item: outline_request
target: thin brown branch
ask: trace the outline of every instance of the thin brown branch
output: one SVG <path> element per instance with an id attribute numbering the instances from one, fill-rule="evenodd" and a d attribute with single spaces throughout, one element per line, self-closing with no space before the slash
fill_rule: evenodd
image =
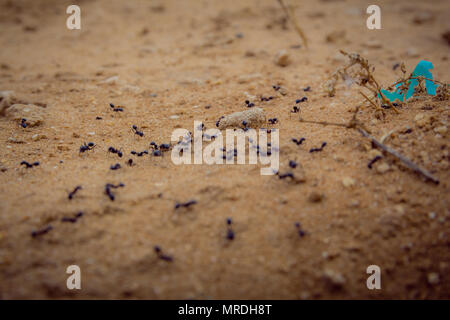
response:
<path id="1" fill-rule="evenodd" d="M 295 15 L 292 9 L 288 8 L 284 3 L 283 0 L 278 0 L 279 3 L 287 17 L 291 22 L 293 25 L 297 33 L 298 33 L 302 40 L 305 46 L 305 48 L 308 48 L 308 44 L 307 39 L 305 35 L 295 19 Z"/>
<path id="2" fill-rule="evenodd" d="M 360 128 L 356 129 L 365 137 L 370 139 L 373 144 L 382 150 L 392 155 L 397 158 L 402 162 L 409 168 L 414 171 L 422 175 L 427 179 L 431 181 L 436 184 L 439 184 L 439 180 L 426 170 L 421 168 L 410 160 L 399 153 L 395 150 L 389 147 L 377 140 L 369 134 L 364 130 Z"/>

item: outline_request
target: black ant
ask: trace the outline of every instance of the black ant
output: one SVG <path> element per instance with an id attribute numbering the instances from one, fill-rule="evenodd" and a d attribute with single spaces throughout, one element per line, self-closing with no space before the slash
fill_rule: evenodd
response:
<path id="1" fill-rule="evenodd" d="M 114 112 L 123 112 L 123 108 L 119 106 L 120 107 L 115 107 L 115 105 L 111 103 L 110 102 L 110 106 Z"/>
<path id="2" fill-rule="evenodd" d="M 77 192 L 77 191 L 82 189 L 82 186 L 78 185 L 80 186 L 76 186 L 73 191 L 68 194 L 68 198 L 70 201 L 73 197 Z"/>
<path id="3" fill-rule="evenodd" d="M 119 157 L 122 157 L 123 155 L 123 154 L 120 150 L 116 149 L 115 148 L 111 146 L 111 147 L 108 148 L 108 152 L 109 152 L 113 153 L 118 154 Z"/>
<path id="4" fill-rule="evenodd" d="M 368 164 L 368 168 L 371 169 L 372 169 L 373 164 L 379 160 L 382 159 L 382 158 L 383 157 L 378 155 L 374 157 Z"/>
<path id="5" fill-rule="evenodd" d="M 245 102 L 247 106 L 248 107 L 252 107 L 256 105 L 248 100 L 245 101 Z"/>
<path id="6" fill-rule="evenodd" d="M 306 96 L 300 99 L 297 99 L 296 102 L 297 104 L 300 103 L 307 101 L 307 97 Z"/>
<path id="7" fill-rule="evenodd" d="M 289 166 L 292 168 L 296 168 L 297 167 L 297 163 L 295 161 L 291 160 L 289 162 Z"/>
<path id="8" fill-rule="evenodd" d="M 133 155 L 138 155 L 136 156 L 141 157 L 145 154 L 148 154 L 148 151 L 144 150 L 145 151 L 139 152 L 133 151 L 129 152 Z"/>
<path id="9" fill-rule="evenodd" d="M 117 170 L 121 168 L 120 164 L 118 163 L 114 164 L 116 165 L 112 165 L 110 166 L 110 170 Z"/>
<path id="10" fill-rule="evenodd" d="M 102 120 L 103 118 L 98 116 L 94 119 L 98 120 Z"/>
<path id="11" fill-rule="evenodd" d="M 291 113 L 297 113 L 301 110 L 296 106 L 293 106 L 293 110 L 292 108 Z"/>
<path id="12" fill-rule="evenodd" d="M 309 86 L 306 87 L 302 90 L 305 92 L 306 92 L 310 91 L 311 87 Z"/>
<path id="13" fill-rule="evenodd" d="M 278 119 L 276 118 L 271 118 L 267 120 L 269 121 L 268 122 L 272 124 L 278 123 Z"/>
<path id="14" fill-rule="evenodd" d="M 35 162 L 31 163 L 31 164 L 26 161 L 23 161 L 19 164 L 21 165 L 25 165 L 27 169 L 28 168 L 32 168 L 34 166 L 39 166 L 40 164 L 39 162 Z"/>
<path id="15" fill-rule="evenodd" d="M 173 260 L 174 259 L 170 256 L 163 253 L 162 250 L 159 246 L 154 246 L 154 250 L 157 255 L 159 259 L 169 262 L 172 262 Z"/>
<path id="16" fill-rule="evenodd" d="M 274 85 L 272 86 L 275 91 L 278 91 L 281 87 L 277 85 Z"/>
<path id="17" fill-rule="evenodd" d="M 325 142 L 323 142 L 320 148 L 314 148 L 310 149 L 309 153 L 310 152 L 311 153 L 315 152 L 319 152 L 323 150 L 323 148 L 328 144 Z"/>
<path id="18" fill-rule="evenodd" d="M 174 208 L 177 209 L 182 207 L 186 207 L 187 208 L 191 206 L 192 205 L 196 204 L 198 202 L 195 200 L 192 200 L 188 201 L 184 203 L 178 203 L 178 202 L 176 203 Z"/>
<path id="19" fill-rule="evenodd" d="M 221 116 L 217 121 L 216 123 L 216 127 L 219 127 L 219 124 L 221 119 L 225 118 L 225 116 Z"/>
<path id="20" fill-rule="evenodd" d="M 24 128 L 28 127 L 27 126 L 26 121 L 28 121 L 24 118 L 22 118 L 21 121 L 21 126 Z"/>
<path id="21" fill-rule="evenodd" d="M 301 137 L 298 141 L 296 138 L 293 138 L 290 140 L 298 145 L 301 145 L 306 139 L 302 137 L 302 139 Z"/>
<path id="22" fill-rule="evenodd" d="M 170 145 L 165 143 L 162 144 L 161 143 L 159 147 L 161 151 L 166 151 L 170 149 Z"/>
<path id="23" fill-rule="evenodd" d="M 159 150 L 154 150 L 152 153 L 152 155 L 158 157 L 158 156 L 162 156 L 162 152 Z"/>
<path id="24" fill-rule="evenodd" d="M 292 173 L 288 173 L 290 172 L 282 174 L 277 173 L 277 174 L 279 178 L 279 179 L 283 179 L 288 178 L 294 179 L 294 174 Z"/>
<path id="25" fill-rule="evenodd" d="M 306 235 L 305 231 L 301 228 L 301 226 L 299 222 L 296 222 L 295 225 L 297 229 L 298 234 L 300 238 L 304 237 Z"/>
<path id="26" fill-rule="evenodd" d="M 35 237 L 43 235 L 47 233 L 53 229 L 54 228 L 50 225 L 42 229 L 33 231 L 31 235 L 34 239 Z"/>
<path id="27" fill-rule="evenodd" d="M 143 137 L 144 135 L 145 134 L 141 131 L 139 131 L 137 126 L 135 125 L 133 125 L 132 128 L 135 132 L 135 134 L 140 135 L 138 136 Z"/>
<path id="28" fill-rule="evenodd" d="M 109 184 L 109 183 L 105 185 L 105 194 L 109 197 L 111 201 L 114 201 L 115 197 L 116 196 L 112 193 L 111 188 L 117 189 L 115 188 L 117 188 L 126 186 L 122 183 L 120 183 L 117 185 Z"/>
<path id="29" fill-rule="evenodd" d="M 89 142 L 87 145 L 85 141 L 84 144 L 80 146 L 79 152 L 82 153 L 86 152 L 84 151 L 92 150 L 95 146 L 96 145 L 92 142 Z"/>
<path id="30" fill-rule="evenodd" d="M 128 165 L 131 166 L 133 165 L 133 159 L 130 158 L 128 161 Z"/>
<path id="31" fill-rule="evenodd" d="M 262 96 L 261 97 L 261 101 L 269 101 L 273 99 L 273 96 L 266 97 Z"/>
<path id="32" fill-rule="evenodd" d="M 63 217 L 61 220 L 61 222 L 69 222 L 74 223 L 80 218 L 83 216 L 83 212 L 79 211 L 81 212 L 79 212 L 73 217 Z"/>
<path id="33" fill-rule="evenodd" d="M 235 236 L 234 232 L 231 227 L 232 221 L 232 219 L 231 218 L 227 218 L 226 221 L 228 227 L 227 232 L 227 236 L 226 236 L 228 240 L 233 240 Z"/>
<path id="34" fill-rule="evenodd" d="M 153 141 L 150 143 L 150 147 L 154 149 L 154 150 L 158 150 L 158 145 Z"/>

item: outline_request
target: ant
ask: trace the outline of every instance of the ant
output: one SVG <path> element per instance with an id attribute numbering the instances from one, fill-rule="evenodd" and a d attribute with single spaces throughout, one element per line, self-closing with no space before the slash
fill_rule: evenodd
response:
<path id="1" fill-rule="evenodd" d="M 267 120 L 269 121 L 268 122 L 272 124 L 278 123 L 278 119 L 276 118 L 271 118 Z"/>
<path id="2" fill-rule="evenodd" d="M 249 106 L 249 108 L 255 106 L 255 104 L 254 103 L 249 101 L 250 100 L 246 100 L 245 102 L 248 108 Z"/>
<path id="3" fill-rule="evenodd" d="M 300 99 L 297 99 L 296 102 L 296 104 L 301 103 L 307 101 L 307 97 L 306 96 Z"/>
<path id="4" fill-rule="evenodd" d="M 158 145 L 153 141 L 150 143 L 150 147 L 154 149 L 154 150 L 158 150 Z"/>
<path id="5" fill-rule="evenodd" d="M 86 152 L 84 151 L 92 150 L 95 146 L 96 145 L 92 142 L 89 142 L 87 145 L 85 141 L 84 144 L 80 146 L 79 152 L 82 153 Z"/>
<path id="6" fill-rule="evenodd" d="M 115 107 L 115 105 L 111 103 L 109 104 L 113 111 L 116 112 L 123 112 L 123 108 L 119 106 L 120 107 Z"/>
<path id="7" fill-rule="evenodd" d="M 261 101 L 269 101 L 273 99 L 273 96 L 266 97 L 262 96 L 261 97 Z"/>
<path id="8" fill-rule="evenodd" d="M 115 188 L 117 188 L 126 186 L 122 183 L 120 183 L 117 185 L 109 184 L 109 183 L 105 185 L 105 194 L 109 197 L 111 201 L 114 201 L 115 197 L 116 196 L 112 193 L 111 188 L 117 189 Z"/>
<path id="9" fill-rule="evenodd" d="M 136 156 L 141 157 L 145 154 L 148 154 L 148 151 L 145 150 L 141 152 L 131 151 L 132 156 L 133 155 L 138 155 Z"/>
<path id="10" fill-rule="evenodd" d="M 128 161 L 128 165 L 131 166 L 133 165 L 133 159 L 130 158 Z"/>
<path id="11" fill-rule="evenodd" d="M 295 168 L 297 167 L 297 163 L 295 161 L 291 160 L 289 162 L 289 166 L 294 169 Z"/>
<path id="12" fill-rule="evenodd" d="M 221 116 L 217 121 L 216 123 L 216 127 L 219 127 L 219 124 L 221 119 L 225 118 L 225 116 Z"/>
<path id="13" fill-rule="evenodd" d="M 383 157 L 378 155 L 374 157 L 368 164 L 368 168 L 371 169 L 372 169 L 373 164 L 379 160 L 382 159 L 382 158 Z"/>
<path id="14" fill-rule="evenodd" d="M 114 153 L 118 154 L 119 157 L 122 157 L 123 155 L 123 154 L 120 150 L 116 149 L 115 148 L 111 146 L 111 147 L 108 148 L 108 152 Z"/>
<path id="15" fill-rule="evenodd" d="M 27 126 L 26 121 L 28 121 L 24 118 L 21 119 L 21 124 L 20 125 L 24 128 L 28 127 Z"/>
<path id="16" fill-rule="evenodd" d="M 118 163 L 114 164 L 116 165 L 111 165 L 110 168 L 112 170 L 117 170 L 121 168 L 120 164 Z"/>
<path id="17" fill-rule="evenodd" d="M 154 250 L 157 255 L 159 259 L 169 262 L 172 262 L 173 260 L 174 259 L 170 256 L 163 253 L 162 250 L 159 246 L 154 246 Z"/>
<path id="18" fill-rule="evenodd" d="M 310 91 L 311 87 L 309 86 L 306 87 L 302 90 L 305 92 L 306 92 Z"/>
<path id="19" fill-rule="evenodd" d="M 226 236 L 228 240 L 233 240 L 235 236 L 234 232 L 231 227 L 232 221 L 232 219 L 231 218 L 227 218 L 226 221 L 228 227 L 227 232 L 227 236 Z"/>
<path id="20" fill-rule="evenodd" d="M 301 137 L 298 141 L 296 138 L 293 138 L 290 140 L 298 145 L 301 145 L 306 139 L 302 137 L 302 139 Z"/>
<path id="21" fill-rule="evenodd" d="M 300 238 L 304 237 L 306 234 L 306 233 L 301 227 L 301 225 L 298 221 L 297 223 L 296 221 L 295 226 L 297 229 L 298 234 Z"/>
<path id="22" fill-rule="evenodd" d="M 61 222 L 69 222 L 74 223 L 80 218 L 83 216 L 83 212 L 79 211 L 81 212 L 79 212 L 73 217 L 63 217 L 61 220 Z"/>
<path id="23" fill-rule="evenodd" d="M 282 174 L 277 173 L 277 174 L 279 177 L 279 179 L 283 179 L 288 178 L 294 179 L 294 174 L 292 173 L 288 173 L 290 172 Z"/>
<path id="24" fill-rule="evenodd" d="M 178 201 L 175 205 L 175 209 L 182 208 L 180 207 L 185 207 L 187 208 L 192 205 L 196 204 L 198 202 L 195 200 L 191 200 L 189 201 L 188 201 L 184 203 L 178 203 Z"/>
<path id="25" fill-rule="evenodd" d="M 161 151 L 166 151 L 170 149 L 170 145 L 165 143 L 162 144 L 161 143 L 159 147 Z"/>
<path id="26" fill-rule="evenodd" d="M 296 106 L 293 106 L 293 110 L 292 108 L 291 113 L 297 113 L 301 110 Z"/>
<path id="27" fill-rule="evenodd" d="M 73 191 L 68 194 L 68 198 L 70 201 L 73 197 L 77 192 L 77 191 L 82 189 L 82 186 L 80 185 L 78 186 L 76 186 Z"/>
<path id="28" fill-rule="evenodd" d="M 32 168 L 34 166 L 38 166 L 41 164 L 38 162 L 34 162 L 31 164 L 26 161 L 23 161 L 19 164 L 21 165 L 25 165 L 27 169 L 28 168 Z"/>
<path id="29" fill-rule="evenodd" d="M 133 125 L 132 128 L 135 132 L 135 134 L 140 135 L 138 136 L 143 137 L 144 135 L 145 134 L 141 131 L 139 131 L 137 126 L 135 125 Z"/>
<path id="30" fill-rule="evenodd" d="M 274 85 L 272 86 L 275 91 L 278 91 L 281 87 L 277 85 Z"/>
<path id="31" fill-rule="evenodd" d="M 320 148 L 314 148 L 310 149 L 309 153 L 310 152 L 311 153 L 315 152 L 319 152 L 323 150 L 323 148 L 328 144 L 325 142 L 323 142 Z"/>
<path id="32" fill-rule="evenodd" d="M 33 238 L 37 238 L 35 237 L 43 235 L 45 234 L 52 230 L 54 228 L 50 225 L 42 229 L 33 231 L 31 235 L 32 235 Z"/>

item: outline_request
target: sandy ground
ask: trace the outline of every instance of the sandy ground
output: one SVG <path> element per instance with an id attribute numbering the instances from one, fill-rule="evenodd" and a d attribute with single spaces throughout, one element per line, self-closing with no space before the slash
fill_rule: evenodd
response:
<path id="1" fill-rule="evenodd" d="M 391 109 L 377 114 L 371 106 L 362 108 L 358 116 L 377 139 L 394 129 L 385 142 L 439 178 L 439 185 L 428 182 L 388 155 L 370 169 L 366 166 L 374 154 L 369 141 L 353 130 L 299 122 L 299 117 L 318 121 L 347 122 L 352 116 L 352 111 L 361 101 L 357 88 L 339 84 L 334 98 L 326 96 L 320 86 L 345 60 L 337 50 L 362 53 L 376 68 L 375 75 L 385 88 L 401 75 L 393 66 L 404 61 L 409 73 L 421 59 L 434 62 L 434 78 L 449 81 L 449 46 L 441 35 L 449 29 L 450 2 L 446 1 L 377 1 L 382 10 L 382 30 L 367 30 L 365 10 L 371 1 L 294 1 L 296 15 L 310 42 L 306 50 L 276 1 L 78 1 L 82 11 L 82 30 L 67 30 L 65 9 L 72 1 L 0 1 L 0 90 L 12 90 L 18 101 L 38 105 L 36 113 L 41 122 L 25 128 L 6 115 L 0 117 L 0 299 L 33 298 L 241 299 L 430 298 L 450 298 L 450 228 L 448 102 L 419 96 L 401 107 L 398 115 Z M 245 110 L 247 98 L 263 109 L 267 118 L 278 117 L 279 123 L 267 127 L 279 128 L 282 172 L 291 159 L 303 166 L 306 182 L 296 184 L 271 176 L 260 176 L 259 165 L 173 165 L 168 152 L 162 157 L 130 155 L 131 151 L 149 150 L 149 142 L 168 143 L 175 127 L 193 130 L 193 120 L 203 121 L 211 129 L 221 115 Z M 66 289 L 66 266 L 77 264 L 82 271 L 82 290 Z M 381 268 L 382 290 L 368 290 L 366 268 L 373 263 Z M 291 63 L 284 68 L 274 64 L 274 56 L 281 50 L 287 50 Z M 114 189 L 115 201 L 111 201 L 104 193 L 105 183 L 124 183 L 126 187 Z M 234 241 L 226 240 L 226 218 L 233 219 Z M 155 244 L 174 259 L 170 262 L 159 259 L 154 251 Z M 296 99 L 307 96 L 299 114 L 290 113 Z M 175 203 L 196 200 L 195 206 L 174 210 Z M 93 141 L 95 149 L 79 154 L 81 144 Z M 60 221 L 81 211 L 85 214 L 74 223 Z M 49 233 L 32 238 L 33 231 L 52 226 Z M 41 164 L 28 170 L 19 164 L 23 160 Z M 122 149 L 123 158 L 108 152 L 109 146 Z M 294 225 L 298 221 L 307 235 L 300 238 Z M 83 186 L 70 201 L 67 194 L 78 185 Z M 323 142 L 328 143 L 322 152 L 308 153 Z M 124 112 L 113 112 L 108 103 L 123 106 Z M 141 138 L 130 127 L 135 124 L 145 133 Z M 272 85 L 282 85 L 287 95 L 274 91 Z M 119 162 L 123 168 L 112 172 L 109 166 Z M 299 147 L 290 138 L 307 138 Z M 273 101 L 260 101 L 259 96 L 274 96 Z M 323 197 L 311 202 L 312 193 Z M 132 157 L 135 166 L 125 164 Z"/>

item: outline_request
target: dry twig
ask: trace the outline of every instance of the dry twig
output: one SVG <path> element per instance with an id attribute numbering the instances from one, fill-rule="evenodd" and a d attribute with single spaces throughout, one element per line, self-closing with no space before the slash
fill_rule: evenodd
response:
<path id="1" fill-rule="evenodd" d="M 426 170 L 420 167 L 404 156 L 400 154 L 400 153 L 379 141 L 369 134 L 363 123 L 359 121 L 356 117 L 359 107 L 357 107 L 355 112 L 351 120 L 347 123 L 337 123 L 322 121 L 313 121 L 300 119 L 301 122 L 318 124 L 325 125 L 330 125 L 342 127 L 349 129 L 355 129 L 359 132 L 365 137 L 370 139 L 373 144 L 380 149 L 386 152 L 400 160 L 404 164 L 410 169 L 424 176 L 426 179 L 431 181 L 436 184 L 439 184 L 439 180 Z"/>
<path id="2" fill-rule="evenodd" d="M 307 39 L 305 35 L 295 19 L 295 15 L 292 9 L 284 4 L 283 0 L 278 0 L 279 3 L 287 17 L 288 20 L 290 20 L 294 27 L 297 33 L 298 33 L 302 40 L 306 49 L 308 46 Z"/>

